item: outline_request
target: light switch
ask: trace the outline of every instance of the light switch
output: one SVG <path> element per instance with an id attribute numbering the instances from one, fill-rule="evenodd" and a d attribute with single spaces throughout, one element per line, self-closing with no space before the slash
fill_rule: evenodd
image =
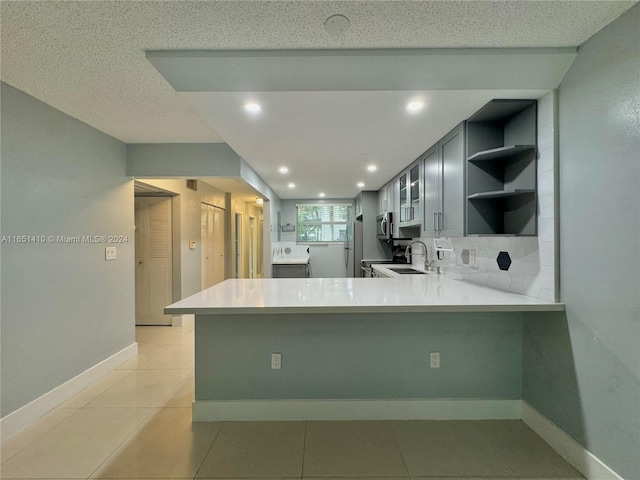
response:
<path id="1" fill-rule="evenodd" d="M 189 241 L 189 248 L 191 249 L 195 249 L 196 243 L 194 240 L 190 240 L 192 241 Z"/>
<path id="2" fill-rule="evenodd" d="M 106 247 L 105 250 L 105 260 L 115 260 L 117 257 L 116 247 L 114 246 L 112 247 Z"/>

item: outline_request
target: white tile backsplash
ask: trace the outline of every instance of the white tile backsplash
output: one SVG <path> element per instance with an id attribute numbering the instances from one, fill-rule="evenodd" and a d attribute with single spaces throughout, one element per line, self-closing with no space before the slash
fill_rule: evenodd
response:
<path id="1" fill-rule="evenodd" d="M 444 252 L 444 260 L 436 260 L 434 264 L 440 266 L 443 273 L 449 276 L 460 279 L 551 301 L 556 297 L 555 253 L 556 237 L 554 217 L 555 192 L 554 188 L 555 170 L 555 151 L 553 125 L 555 99 L 552 92 L 538 100 L 538 237 L 517 237 L 503 236 L 450 238 L 454 248 L 454 252 Z M 500 270 L 497 263 L 497 257 L 500 251 L 508 252 L 512 262 L 507 272 Z M 463 265 L 461 254 L 464 249 L 473 250 L 475 254 L 475 263 L 468 265 Z M 428 246 L 430 260 L 436 258 L 432 237 L 419 238 Z M 417 267 L 422 261 L 422 255 L 412 260 Z"/>
<path id="2" fill-rule="evenodd" d="M 554 149 L 553 145 L 543 149 L 539 148 L 538 150 L 539 154 L 538 161 L 538 174 L 545 172 L 553 172 L 554 168 Z"/>

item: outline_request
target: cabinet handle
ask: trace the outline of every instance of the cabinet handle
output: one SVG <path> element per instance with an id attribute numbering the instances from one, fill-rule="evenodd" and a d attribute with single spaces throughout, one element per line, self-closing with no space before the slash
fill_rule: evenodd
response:
<path id="1" fill-rule="evenodd" d="M 438 230 L 438 214 L 439 213 L 435 212 L 433 214 L 433 228 L 434 232 L 437 232 Z"/>
<path id="2" fill-rule="evenodd" d="M 442 213 L 443 212 L 438 212 L 438 231 L 442 231 L 443 230 Z"/>

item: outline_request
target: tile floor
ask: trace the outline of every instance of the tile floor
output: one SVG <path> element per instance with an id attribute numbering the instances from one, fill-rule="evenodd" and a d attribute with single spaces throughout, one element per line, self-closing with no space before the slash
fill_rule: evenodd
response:
<path id="1" fill-rule="evenodd" d="M 387 479 L 408 477 L 452 480 L 456 478 L 547 479 L 584 478 L 520 421 L 472 421 L 254 422 L 191 423 L 191 406 L 194 397 L 193 356 L 193 328 L 137 327 L 139 354 L 96 384 L 81 392 L 5 443 L 2 448 L 1 479 L 81 479 L 98 478 L 131 479 L 304 478 L 332 478 L 339 477 Z"/>

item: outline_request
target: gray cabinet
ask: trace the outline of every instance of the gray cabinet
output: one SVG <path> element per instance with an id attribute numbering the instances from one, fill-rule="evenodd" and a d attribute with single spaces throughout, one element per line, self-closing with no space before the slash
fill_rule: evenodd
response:
<path id="1" fill-rule="evenodd" d="M 491 101 L 469 119 L 467 125 L 467 149 L 468 155 L 466 168 L 467 210 L 466 223 L 467 235 L 536 235 L 537 231 L 536 215 L 537 211 L 536 191 L 537 175 L 536 168 L 537 148 L 536 144 L 537 132 L 537 100 L 520 100 L 500 99 Z"/>
<path id="2" fill-rule="evenodd" d="M 355 217 L 357 218 L 361 217 L 363 213 L 362 200 L 362 192 L 356 196 L 354 200 L 354 205 Z"/>
<path id="3" fill-rule="evenodd" d="M 438 142 L 422 155 L 424 175 L 424 212 L 423 234 L 427 236 L 445 236 L 460 237 L 464 235 L 464 179 L 465 157 L 465 123 L 462 122 Z"/>
<path id="4" fill-rule="evenodd" d="M 423 199 L 422 184 L 422 157 L 420 157 L 403 172 L 399 176 L 398 180 L 399 184 L 399 190 L 397 214 L 398 216 L 396 220 L 400 228 L 407 227 L 418 226 L 422 224 Z"/>
<path id="5" fill-rule="evenodd" d="M 272 264 L 272 278 L 309 278 L 309 263 L 305 264 Z"/>
<path id="6" fill-rule="evenodd" d="M 383 214 L 389 212 L 393 212 L 394 207 L 393 196 L 393 182 L 389 182 L 378 191 L 379 214 Z"/>

